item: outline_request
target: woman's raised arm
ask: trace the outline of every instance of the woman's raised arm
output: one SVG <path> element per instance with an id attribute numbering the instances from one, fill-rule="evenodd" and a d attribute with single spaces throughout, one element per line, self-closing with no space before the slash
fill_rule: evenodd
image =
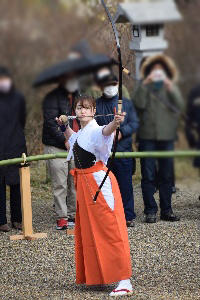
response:
<path id="1" fill-rule="evenodd" d="M 114 120 L 108 124 L 108 125 L 104 127 L 103 131 L 103 135 L 106 136 L 108 136 L 112 134 L 117 128 L 118 127 L 120 126 L 120 122 L 121 124 L 124 120 L 124 118 L 126 114 L 124 111 L 122 114 L 117 114 L 114 116 Z"/>

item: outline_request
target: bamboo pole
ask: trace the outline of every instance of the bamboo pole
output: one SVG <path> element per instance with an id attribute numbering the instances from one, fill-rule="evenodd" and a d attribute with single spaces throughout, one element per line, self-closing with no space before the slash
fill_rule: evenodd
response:
<path id="1" fill-rule="evenodd" d="M 145 158 L 149 157 L 154 158 L 164 158 L 166 157 L 183 158 L 200 157 L 200 151 L 196 150 L 185 150 L 183 151 L 165 151 L 145 152 L 117 152 L 116 154 L 116 158 Z M 68 153 L 64 152 L 57 152 L 59 153 L 52 154 L 48 154 L 32 156 L 27 157 L 26 160 L 28 162 L 43 160 L 46 160 L 60 158 L 66 158 Z M 23 158 L 16 158 L 12 159 L 4 160 L 0 161 L 0 166 L 19 164 L 23 163 Z"/>
<path id="2" fill-rule="evenodd" d="M 23 227 L 23 235 L 10 236 L 10 240 L 29 239 L 34 239 L 46 237 L 48 235 L 45 233 L 38 233 L 34 234 L 32 227 L 32 212 L 31 201 L 30 178 L 30 171 L 29 166 L 25 163 L 35 161 L 52 159 L 61 158 L 67 158 L 67 152 L 59 152 L 54 154 L 49 154 L 39 155 L 27 157 L 23 154 L 22 158 L 17 158 L 6 160 L 0 161 L 0 166 L 4 166 L 8 165 L 19 164 L 23 165 L 20 171 L 20 184 L 22 203 Z M 177 158 L 200 157 L 200 151 L 194 150 L 190 150 L 186 151 L 166 151 L 144 152 L 116 152 L 116 158 L 145 158 L 149 157 L 154 158 L 161 158 L 170 157 Z M 70 235 L 74 233 L 74 229 L 68 229 L 66 233 Z"/>

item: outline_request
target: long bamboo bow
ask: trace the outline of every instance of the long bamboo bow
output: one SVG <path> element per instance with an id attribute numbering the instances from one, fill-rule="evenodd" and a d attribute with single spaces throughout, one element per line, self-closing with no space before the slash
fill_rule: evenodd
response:
<path id="1" fill-rule="evenodd" d="M 101 0 L 101 2 L 106 12 L 112 26 L 113 31 L 114 33 L 117 49 L 118 54 L 119 76 L 119 91 L 118 110 L 118 114 L 121 114 L 122 110 L 122 75 L 123 69 L 122 65 L 121 50 L 120 45 L 118 32 L 116 28 L 115 24 L 109 10 L 108 9 L 104 1 L 105 0 Z M 94 197 L 94 202 L 96 202 L 101 189 L 107 178 L 111 169 L 112 164 L 115 158 L 116 151 L 118 143 L 118 138 L 120 130 L 119 126 L 116 131 L 115 139 L 114 143 L 112 156 L 109 162 L 108 169 Z"/>

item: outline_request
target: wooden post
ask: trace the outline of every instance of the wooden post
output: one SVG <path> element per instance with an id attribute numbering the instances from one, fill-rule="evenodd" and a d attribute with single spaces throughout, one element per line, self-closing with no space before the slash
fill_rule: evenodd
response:
<path id="1" fill-rule="evenodd" d="M 23 233 L 22 235 L 18 235 L 10 236 L 10 240 L 18 240 L 25 239 L 30 240 L 47 237 L 47 233 L 33 233 L 32 222 L 32 212 L 31 197 L 30 176 L 30 167 L 24 162 L 23 166 L 21 167 L 19 171 L 20 175 L 20 185 L 21 199 L 22 219 L 23 229 Z"/>

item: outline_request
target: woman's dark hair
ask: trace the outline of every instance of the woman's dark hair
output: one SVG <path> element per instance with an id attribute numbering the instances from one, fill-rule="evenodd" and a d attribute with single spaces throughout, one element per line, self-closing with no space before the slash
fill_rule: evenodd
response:
<path id="1" fill-rule="evenodd" d="M 95 99 L 91 96 L 86 95 L 83 95 L 76 97 L 74 101 L 73 106 L 74 110 L 75 110 L 78 103 L 80 102 L 80 103 L 83 107 L 87 107 L 85 106 L 87 102 L 88 103 L 90 107 L 95 109 L 96 107 L 96 103 Z"/>
<path id="2" fill-rule="evenodd" d="M 152 69 L 156 64 L 160 64 L 163 68 L 165 71 L 167 75 L 167 77 L 171 79 L 173 76 L 172 72 L 171 71 L 165 63 L 161 60 L 156 60 L 154 61 L 147 66 L 144 73 L 145 77 L 146 77 L 151 73 Z"/>

